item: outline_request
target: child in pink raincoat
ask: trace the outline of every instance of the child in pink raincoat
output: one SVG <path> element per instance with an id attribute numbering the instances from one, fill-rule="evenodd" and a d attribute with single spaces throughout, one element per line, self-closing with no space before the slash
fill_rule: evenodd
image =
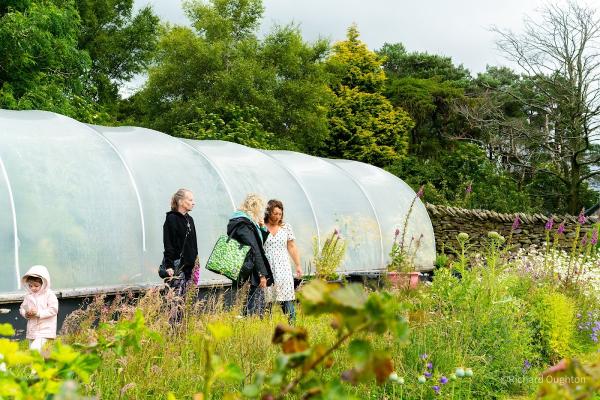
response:
<path id="1" fill-rule="evenodd" d="M 56 338 L 58 306 L 58 300 L 51 288 L 50 276 L 46 267 L 41 265 L 37 265 L 30 268 L 28 272 L 22 277 L 22 283 L 28 292 L 25 296 L 23 302 L 20 307 L 20 314 L 28 320 L 26 338 L 30 340 L 30 349 L 41 351 L 47 340 Z"/>

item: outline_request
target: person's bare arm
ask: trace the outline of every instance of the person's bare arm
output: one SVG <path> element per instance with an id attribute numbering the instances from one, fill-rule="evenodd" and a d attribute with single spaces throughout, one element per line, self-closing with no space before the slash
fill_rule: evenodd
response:
<path id="1" fill-rule="evenodd" d="M 299 252 L 294 240 L 288 240 L 287 245 L 288 251 L 290 255 L 295 266 L 295 270 L 296 274 L 297 277 L 301 277 L 303 274 L 302 268 L 301 266 Z"/>

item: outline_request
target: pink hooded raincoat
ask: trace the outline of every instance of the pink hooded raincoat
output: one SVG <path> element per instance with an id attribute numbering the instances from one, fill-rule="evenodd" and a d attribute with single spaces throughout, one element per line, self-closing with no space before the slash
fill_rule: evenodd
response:
<path id="1" fill-rule="evenodd" d="M 56 296 L 51 289 L 51 283 L 49 273 L 45 266 L 37 265 L 30 268 L 28 272 L 22 277 L 22 284 L 28 292 L 25 297 L 20 307 L 20 313 L 25 319 L 27 311 L 34 308 L 37 309 L 37 315 L 28 320 L 26 338 L 32 340 L 38 338 L 44 338 L 51 339 L 56 338 L 58 306 L 58 301 Z M 43 282 L 41 289 L 36 293 L 31 292 L 26 282 L 27 276 L 35 276 L 41 278 Z"/>

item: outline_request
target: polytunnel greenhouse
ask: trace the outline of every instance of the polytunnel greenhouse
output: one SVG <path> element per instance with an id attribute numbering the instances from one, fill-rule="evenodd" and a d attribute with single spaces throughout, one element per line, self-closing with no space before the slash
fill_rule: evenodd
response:
<path id="1" fill-rule="evenodd" d="M 406 225 L 406 216 L 415 192 L 400 179 L 377 167 L 354 161 L 325 159 L 288 151 L 263 151 L 228 142 L 187 140 L 139 127 L 108 127 L 88 125 L 58 114 L 38 111 L 0 111 L 0 296 L 20 292 L 20 277 L 31 265 L 42 264 L 49 268 L 54 289 L 60 291 L 143 286 L 160 282 L 156 272 L 162 257 L 162 226 L 173 192 L 182 187 L 190 189 L 195 194 L 196 206 L 191 214 L 195 219 L 201 263 L 205 262 L 218 236 L 224 233 L 229 216 L 249 192 L 259 193 L 265 200 L 276 198 L 284 202 L 286 220 L 294 229 L 305 273 L 311 273 L 310 263 L 313 252 L 313 238 L 322 242 L 337 228 L 349 246 L 341 270 L 342 274 L 372 273 L 383 270 L 388 263 L 395 230 L 407 227 L 406 238 L 420 238 L 414 261 L 420 269 L 430 269 L 436 259 L 433 229 L 425 207 L 417 199 Z M 228 278 L 201 269 L 201 285 L 229 284 Z"/>

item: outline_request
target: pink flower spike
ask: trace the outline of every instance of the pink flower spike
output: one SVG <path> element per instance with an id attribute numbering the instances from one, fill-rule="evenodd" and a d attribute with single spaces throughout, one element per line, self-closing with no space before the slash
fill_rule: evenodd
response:
<path id="1" fill-rule="evenodd" d="M 587 237 L 588 236 L 584 235 L 581 240 L 581 243 L 582 247 L 586 246 L 587 242 Z"/>
<path id="2" fill-rule="evenodd" d="M 558 226 L 557 233 L 558 234 L 560 235 L 564 233 L 565 229 L 565 225 L 564 221 Z"/>
<path id="3" fill-rule="evenodd" d="M 520 220 L 519 216 L 516 216 L 513 223 L 511 230 L 517 230 L 520 226 L 521 221 Z"/>
<path id="4" fill-rule="evenodd" d="M 549 231 L 550 230 L 552 229 L 554 221 L 553 222 L 553 217 L 550 217 L 547 222 L 545 226 L 545 229 Z"/>
<path id="5" fill-rule="evenodd" d="M 421 185 L 416 195 L 418 198 L 422 198 L 424 194 L 424 186 L 426 185 Z"/>
<path id="6" fill-rule="evenodd" d="M 466 192 L 467 194 L 472 192 L 472 187 L 471 183 L 469 183 L 466 189 Z"/>
<path id="7" fill-rule="evenodd" d="M 598 229 L 594 229 L 591 240 L 591 244 L 595 246 L 598 242 Z"/>
<path id="8" fill-rule="evenodd" d="M 578 217 L 578 221 L 581 225 L 585 224 L 585 223 L 587 219 L 585 216 L 584 211 L 583 207 Z"/>

